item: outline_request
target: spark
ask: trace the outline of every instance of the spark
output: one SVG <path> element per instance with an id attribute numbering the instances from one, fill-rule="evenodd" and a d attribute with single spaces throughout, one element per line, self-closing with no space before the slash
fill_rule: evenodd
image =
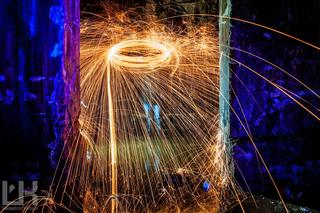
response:
<path id="1" fill-rule="evenodd" d="M 118 193 L 118 188 L 117 184 L 118 180 L 117 173 L 117 151 L 116 132 L 115 127 L 114 110 L 112 97 L 111 84 L 111 67 L 116 69 L 120 71 L 126 71 L 133 72 L 136 74 L 141 73 L 145 73 L 154 72 L 162 68 L 167 65 L 170 61 L 171 53 L 172 51 L 158 41 L 146 40 L 126 40 L 119 43 L 110 48 L 107 55 L 107 75 L 109 114 L 110 141 L 111 159 L 111 165 L 112 195 L 116 197 Z M 112 203 L 111 212 L 117 212 L 117 203 L 115 199 L 112 199 Z"/>
<path id="2" fill-rule="evenodd" d="M 105 4 L 106 15 L 94 15 L 98 18 L 93 21 L 83 21 L 81 31 L 81 107 L 79 137 L 63 148 L 67 150 L 67 161 L 63 166 L 63 171 L 67 170 L 66 181 L 63 185 L 64 191 L 60 202 L 55 201 L 57 191 L 49 191 L 48 195 L 40 198 L 36 204 L 47 207 L 50 211 L 57 206 L 70 211 L 62 203 L 64 196 L 69 197 L 72 204 L 78 206 L 85 212 L 138 212 L 177 211 L 192 212 L 196 209 L 207 212 L 219 212 L 238 202 L 243 209 L 241 202 L 247 197 L 234 181 L 230 148 L 222 142 L 222 132 L 218 129 L 219 65 L 219 51 L 215 23 L 210 21 L 199 26 L 187 19 L 183 21 L 186 27 L 177 32 L 151 17 L 142 17 L 135 13 L 136 21 L 129 17 L 133 11 L 125 12 L 111 9 Z M 236 114 L 265 167 L 277 191 L 286 211 L 288 211 L 274 180 L 255 144 L 249 128 Z M 221 17 L 264 28 L 300 42 L 319 50 L 319 48 L 302 40 L 265 26 L 232 17 Z M 298 102 L 290 91 L 276 84 L 249 67 L 241 64 L 284 93 L 307 111 L 307 107 Z M 287 74 L 285 70 L 260 57 L 254 56 L 272 65 Z M 56 171 L 54 178 L 59 186 L 62 178 Z M 73 195 L 74 190 L 84 199 L 80 203 Z M 307 88 L 312 90 L 293 76 L 289 76 Z M 72 187 L 71 194 L 67 193 L 67 187 Z M 211 16 L 206 13 L 199 16 Z M 175 18 L 170 16 L 167 20 Z"/>
<path id="3" fill-rule="evenodd" d="M 189 27 L 181 31 L 177 32 L 153 20 L 142 21 L 129 19 L 125 14 L 121 14 L 121 20 L 117 20 L 117 15 L 105 17 L 85 25 L 82 31 L 81 46 L 81 98 L 84 104 L 80 117 L 81 127 L 84 133 L 83 146 L 94 150 L 89 165 L 88 176 L 84 175 L 80 182 L 84 183 L 86 198 L 83 207 L 89 211 L 103 211 L 108 208 L 111 212 L 127 211 L 138 212 L 148 210 L 155 211 L 159 208 L 187 209 L 191 206 L 185 206 L 186 198 L 200 208 L 211 203 L 207 208 L 216 211 L 226 205 L 222 205 L 227 199 L 224 195 L 232 178 L 228 178 L 229 156 L 218 138 L 218 104 L 219 60 L 217 35 L 212 21 L 200 27 Z M 81 157 L 77 157 L 71 168 L 82 167 L 83 161 Z M 201 189 L 203 182 L 211 184 L 207 192 Z"/>

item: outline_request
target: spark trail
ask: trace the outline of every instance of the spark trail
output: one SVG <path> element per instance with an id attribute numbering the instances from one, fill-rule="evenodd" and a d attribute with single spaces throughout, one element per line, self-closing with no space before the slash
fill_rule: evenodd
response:
<path id="1" fill-rule="evenodd" d="M 164 210 L 179 210 L 206 209 L 215 212 L 227 207 L 224 202 L 245 197 L 240 191 L 229 190 L 231 180 L 228 167 L 230 163 L 229 151 L 221 141 L 218 126 L 218 104 L 219 60 L 217 36 L 215 30 L 215 23 L 209 22 L 193 28 L 191 23 L 181 30 L 175 31 L 154 20 L 131 19 L 127 13 L 111 14 L 115 11 L 108 11 L 108 17 L 100 17 L 91 22 L 83 23 L 81 37 L 81 84 L 82 112 L 80 116 L 81 128 L 80 151 L 89 153 L 90 159 L 77 156 L 70 168 L 74 168 L 72 176 L 81 173 L 80 181 L 84 186 L 84 209 L 90 213 L 94 209 L 98 212 L 108 210 L 115 212 L 129 211 L 134 212 Z M 76 168 L 85 168 L 82 172 Z M 207 187 L 204 192 L 203 186 Z"/>
<path id="2" fill-rule="evenodd" d="M 127 40 L 117 44 L 110 48 L 107 59 L 107 88 L 109 116 L 110 140 L 111 162 L 111 192 L 113 197 L 112 202 L 111 212 L 118 212 L 118 207 L 116 199 L 118 192 L 118 188 L 117 181 L 118 183 L 117 172 L 117 152 L 116 125 L 114 115 L 114 110 L 112 97 L 111 78 L 111 67 L 117 66 L 120 71 L 128 69 L 136 74 L 154 72 L 166 65 L 170 61 L 172 50 L 171 51 L 159 42 L 150 40 Z M 133 56 L 127 55 L 124 53 L 135 53 L 143 53 L 143 56 Z"/>
<path id="3" fill-rule="evenodd" d="M 81 32 L 81 107 L 79 137 L 65 144 L 62 156 L 66 153 L 66 162 L 60 159 L 59 164 L 62 169 L 60 174 L 57 169 L 48 193 L 26 204 L 25 212 L 35 204 L 42 212 L 53 212 L 58 208 L 71 212 L 74 207 L 84 212 L 96 213 L 107 212 L 221 212 L 236 204 L 241 204 L 247 195 L 238 187 L 233 178 L 233 172 L 230 168 L 232 160 L 229 148 L 221 140 L 222 136 L 218 126 L 219 68 L 219 50 L 215 23 L 210 21 L 210 17 L 218 17 L 240 22 L 274 32 L 319 50 L 320 48 L 300 39 L 264 25 L 236 18 L 206 14 L 192 14 L 169 17 L 162 20 L 156 20 L 151 16 L 143 17 L 131 10 L 124 12 L 105 3 L 105 15 L 94 14 L 96 19 L 82 21 Z M 226 55 L 232 61 L 243 66 L 282 92 L 318 120 L 320 116 L 312 111 L 318 106 L 306 105 L 298 95 L 262 75 L 256 70 Z M 242 125 L 273 183 L 286 212 L 289 211 L 263 158 L 254 142 L 247 120 L 243 121 L 230 105 L 231 110 Z M 280 67 L 261 57 L 242 49 L 230 48 L 252 56 L 276 68 L 309 90 L 319 99 L 319 95 L 304 83 Z M 185 26 L 177 31 L 169 28 L 160 22 L 183 17 Z M 209 21 L 196 26 L 192 20 L 194 16 L 206 17 Z M 61 187 L 63 192 L 58 196 Z M 66 196 L 70 202 L 66 204 Z"/>
<path id="4" fill-rule="evenodd" d="M 57 207 L 71 212 L 70 206 L 75 205 L 84 212 L 193 212 L 197 210 L 204 212 L 220 212 L 235 204 L 240 204 L 247 195 L 235 184 L 230 166 L 232 160 L 229 148 L 221 140 L 222 136 L 218 126 L 219 68 L 219 51 L 215 23 L 209 21 L 203 24 L 197 25 L 192 24 L 192 16 L 219 17 L 214 15 L 202 14 L 182 15 L 187 24 L 178 31 L 172 30 L 151 17 L 142 17 L 131 11 L 125 13 L 105 5 L 106 15 L 96 15 L 96 20 L 82 22 L 81 33 L 81 95 L 80 136 L 64 146 L 67 162 L 59 162 L 66 177 L 62 184 L 62 175 L 56 172 L 53 178 L 56 185 L 55 189 L 51 186 L 48 194 L 38 198 L 36 205 L 51 212 Z M 319 117 L 300 101 L 294 93 L 270 80 L 244 64 L 226 56 L 237 63 L 242 65 L 278 89 L 319 120 Z M 289 212 L 274 180 L 253 140 L 247 121 L 243 122 L 230 105 L 230 107 L 243 127 L 264 165 L 287 212 Z M 304 83 L 273 63 L 244 50 L 229 47 L 250 55 L 271 65 L 292 78 L 309 90 L 318 98 L 320 97 Z M 319 50 L 319 48 L 292 36 L 262 25 L 235 18 L 222 17 L 270 30 Z M 57 199 L 58 188 L 63 188 L 61 199 Z M 70 197 L 70 203 L 65 205 L 64 197 Z M 167 17 L 166 21 L 176 18 Z"/>

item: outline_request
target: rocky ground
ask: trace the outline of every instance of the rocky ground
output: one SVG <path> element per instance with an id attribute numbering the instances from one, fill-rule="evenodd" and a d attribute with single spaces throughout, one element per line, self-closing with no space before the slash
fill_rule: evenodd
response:
<path id="1" fill-rule="evenodd" d="M 283 206 L 279 200 L 275 200 L 267 198 L 263 196 L 259 196 L 255 198 L 256 205 L 253 200 L 249 198 L 243 202 L 243 206 L 246 213 L 284 213 L 285 211 L 283 207 Z M 298 206 L 290 204 L 287 204 L 287 207 L 290 213 L 319 213 L 319 211 L 305 207 Z M 237 205 L 228 212 L 232 213 L 242 213 L 241 206 Z"/>

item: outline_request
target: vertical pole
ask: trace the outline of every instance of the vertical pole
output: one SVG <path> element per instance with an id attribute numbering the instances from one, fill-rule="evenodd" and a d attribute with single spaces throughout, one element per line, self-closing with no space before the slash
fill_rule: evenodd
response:
<path id="1" fill-rule="evenodd" d="M 222 141 L 228 149 L 231 148 L 230 139 L 229 140 L 230 132 L 230 98 L 229 89 L 230 79 L 229 64 L 229 60 L 228 56 L 230 52 L 229 46 L 230 44 L 230 19 L 223 17 L 230 17 L 231 13 L 231 0 L 219 0 L 219 45 L 220 59 L 219 63 L 220 71 L 220 85 L 219 106 L 220 124 L 220 128 L 222 135 Z"/>
<path id="2" fill-rule="evenodd" d="M 111 192 L 112 196 L 111 205 L 111 211 L 112 213 L 116 213 L 118 212 L 117 193 L 118 195 L 117 174 L 117 148 L 116 135 L 115 122 L 114 111 L 112 95 L 111 86 L 111 65 L 109 60 L 108 58 L 107 67 L 107 85 L 108 105 L 109 121 L 110 137 L 110 141 L 111 161 Z"/>

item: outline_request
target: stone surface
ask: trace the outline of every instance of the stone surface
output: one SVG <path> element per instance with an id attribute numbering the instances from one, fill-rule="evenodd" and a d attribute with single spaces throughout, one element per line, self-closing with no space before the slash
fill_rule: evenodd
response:
<path id="1" fill-rule="evenodd" d="M 268 79 L 293 92 L 293 97 L 297 98 L 316 114 L 319 116 L 320 101 L 314 94 L 295 80 L 269 64 L 240 50 L 244 50 L 263 58 L 281 67 L 303 82 L 319 94 L 320 71 L 319 51 L 298 42 L 265 29 L 236 21 L 232 21 L 232 47 L 237 48 L 233 50 L 231 55 L 236 61 L 232 61 L 232 106 L 243 123 L 239 122 L 238 117 L 233 114 L 231 121 L 231 132 L 236 145 L 234 150 L 235 160 L 245 177 L 252 191 L 256 194 L 265 194 L 278 199 L 270 180 L 243 128 L 242 124 L 251 132 L 254 140 L 273 176 L 285 200 L 302 205 L 316 208 L 320 207 L 314 194 L 320 190 L 319 172 L 320 168 L 318 151 L 320 147 L 317 139 L 320 135 L 320 126 L 318 121 L 285 94 L 245 67 L 246 65 Z M 247 0 L 243 1 L 233 1 L 233 16 L 269 26 L 319 45 L 319 41 L 315 35 L 319 34 L 320 29 L 319 24 L 320 16 L 317 12 L 320 8 L 319 1 L 311 1 L 306 4 L 300 1 L 278 1 L 258 2 L 254 0 Z M 297 97 L 299 96 L 312 104 L 310 104 Z M 239 181 L 242 177 L 238 172 Z"/>
<path id="2" fill-rule="evenodd" d="M 3 0 L 0 6 L 0 24 L 1 30 L 0 37 L 1 41 L 0 56 L 0 126 L 1 144 L 0 175 L 1 179 L 34 179 L 35 175 L 26 175 L 32 173 L 46 175 L 55 167 L 64 140 L 71 135 L 79 113 L 79 33 L 79 0 L 52 0 L 48 1 L 32 0 L 23 0 L 19 1 Z"/>
<path id="3" fill-rule="evenodd" d="M 164 1 L 156 0 L 150 0 L 146 3 L 154 5 L 155 11 L 150 12 L 156 14 L 161 18 L 185 14 L 218 14 L 218 1 L 216 0 L 207 1 L 203 0 L 176 0 L 170 1 L 162 0 Z"/>
<path id="4" fill-rule="evenodd" d="M 285 212 L 283 206 L 279 200 L 275 200 L 262 196 L 256 196 L 253 201 L 251 197 L 246 199 L 242 204 L 244 209 L 246 213 L 280 213 Z M 290 213 L 319 213 L 319 211 L 312 209 L 306 207 L 289 204 L 286 204 L 288 209 Z M 237 206 L 233 208 L 228 212 L 233 213 L 239 213 L 243 212 L 238 204 Z"/>

